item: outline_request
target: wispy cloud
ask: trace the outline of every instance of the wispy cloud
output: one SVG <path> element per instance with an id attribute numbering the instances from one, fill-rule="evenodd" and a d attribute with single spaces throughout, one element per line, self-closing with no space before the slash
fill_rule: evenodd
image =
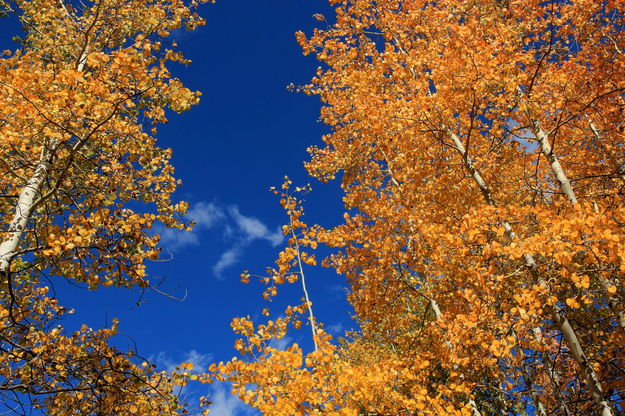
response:
<path id="1" fill-rule="evenodd" d="M 202 233 L 209 230 L 221 229 L 226 248 L 212 267 L 213 275 L 222 279 L 224 270 L 237 263 L 249 245 L 256 241 L 265 241 L 275 247 L 285 241 L 279 226 L 272 232 L 260 219 L 242 214 L 237 205 L 222 206 L 214 202 L 203 201 L 193 205 L 188 211 L 184 218 L 196 224 L 191 231 L 185 231 L 169 229 L 161 225 L 155 227 L 155 231 L 161 235 L 160 246 L 165 249 L 177 251 L 187 247 L 200 245 Z"/>
<path id="2" fill-rule="evenodd" d="M 174 359 L 171 355 L 163 351 L 154 356 L 149 357 L 148 361 L 154 364 L 159 371 L 164 370 L 168 372 L 172 372 L 178 367 L 181 372 L 180 365 L 184 363 L 190 363 L 194 366 L 192 370 L 183 370 L 193 373 L 200 373 L 206 371 L 211 362 L 213 362 L 213 355 L 201 353 L 194 349 L 178 356 Z M 203 387 L 200 392 L 196 390 L 199 386 L 193 383 L 178 387 L 174 392 L 182 401 L 189 404 L 192 408 L 200 405 L 199 396 L 202 395 L 201 391 L 207 391 Z"/>
<path id="3" fill-rule="evenodd" d="M 215 276 L 219 278 L 223 278 L 223 271 L 229 267 L 237 263 L 247 247 L 253 242 L 259 240 L 263 240 L 268 242 L 274 247 L 280 244 L 285 240 L 279 228 L 272 233 L 266 225 L 256 218 L 241 214 L 237 205 L 230 205 L 227 210 L 231 224 L 224 225 L 224 236 L 230 243 L 230 247 L 222 253 L 219 259 L 212 269 Z"/>
<path id="4" fill-rule="evenodd" d="M 192 364 L 194 370 L 199 372 L 204 371 L 207 369 L 213 359 L 212 354 L 204 354 L 200 353 L 195 350 L 189 350 L 184 357 L 183 362 L 187 362 Z"/>
<path id="5" fill-rule="evenodd" d="M 226 251 L 222 253 L 217 263 L 213 266 L 212 270 L 214 274 L 218 277 L 222 277 L 222 272 L 227 268 L 237 263 L 241 255 L 242 249 L 241 245 L 235 245 Z"/>
<path id="6" fill-rule="evenodd" d="M 210 412 L 211 416 L 238 416 L 259 414 L 255 410 L 249 407 L 236 396 L 232 395 L 223 384 L 216 384 L 218 383 L 212 385 L 210 399 L 213 403 L 210 408 Z"/>
<path id="7" fill-rule="evenodd" d="M 242 215 L 237 206 L 231 206 L 228 211 L 238 227 L 243 234 L 245 239 L 251 241 L 259 239 L 263 239 L 269 241 L 274 247 L 282 243 L 285 238 L 279 228 L 275 232 L 270 232 L 266 226 L 262 222 L 255 218 Z"/>
<path id="8" fill-rule="evenodd" d="M 291 338 L 287 336 L 286 336 L 279 339 L 273 338 L 269 341 L 268 346 L 272 348 L 274 348 L 280 351 L 284 351 L 292 342 Z"/>
<path id="9" fill-rule="evenodd" d="M 326 331 L 334 336 L 339 336 L 343 335 L 345 329 L 342 323 L 338 323 L 329 325 L 325 328 Z"/>
<path id="10" fill-rule="evenodd" d="M 346 295 L 348 292 L 348 290 L 346 286 L 342 284 L 337 284 L 326 288 L 327 291 L 332 294 L 335 299 L 344 299 Z"/>
<path id="11" fill-rule="evenodd" d="M 187 218 L 196 223 L 196 227 L 203 228 L 211 228 L 225 217 L 223 210 L 214 203 L 210 203 L 203 201 L 193 205 L 188 211 L 186 215 Z"/>
<path id="12" fill-rule="evenodd" d="M 193 366 L 193 371 L 200 372 L 206 370 L 213 359 L 213 354 L 204 354 L 193 349 L 187 352 L 175 359 L 165 352 L 159 352 L 155 357 L 150 357 L 149 361 L 153 362 L 159 369 L 165 370 L 170 372 L 183 363 L 190 362 Z"/>
<path id="13" fill-rule="evenodd" d="M 199 244 L 199 234 L 204 230 L 210 229 L 223 222 L 226 216 L 222 208 L 213 203 L 203 201 L 193 205 L 184 217 L 195 224 L 191 231 L 171 229 L 159 224 L 154 227 L 156 232 L 161 235 L 160 244 L 161 246 L 174 251 L 185 247 Z"/>

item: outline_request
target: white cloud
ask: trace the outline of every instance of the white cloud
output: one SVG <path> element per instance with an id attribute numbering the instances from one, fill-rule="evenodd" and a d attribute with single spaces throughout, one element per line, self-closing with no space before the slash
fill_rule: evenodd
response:
<path id="1" fill-rule="evenodd" d="M 268 345 L 269 347 L 274 348 L 280 351 L 284 351 L 292 342 L 291 338 L 287 336 L 286 336 L 279 339 L 273 338 L 269 341 Z"/>
<path id="2" fill-rule="evenodd" d="M 236 396 L 231 394 L 229 383 L 216 382 L 211 385 L 207 395 L 212 404 L 210 407 L 210 416 L 260 416 L 260 413 L 255 409 L 248 406 Z M 200 372 L 206 369 L 213 360 L 212 354 L 204 354 L 193 349 L 186 352 L 174 360 L 171 356 L 165 352 L 161 352 L 155 356 L 149 358 L 149 361 L 155 364 L 160 370 L 173 371 L 176 367 L 185 362 L 189 362 L 194 365 L 193 372 Z M 185 396 L 182 400 L 197 405 L 199 395 L 206 394 L 196 391 L 188 391 L 191 385 L 191 383 L 180 390 L 177 394 L 182 397 Z M 284 338 L 286 342 L 290 342 L 288 338 Z"/>
<path id="3" fill-rule="evenodd" d="M 273 232 L 261 221 L 255 217 L 247 216 L 241 213 L 238 206 L 232 205 L 224 207 L 214 202 L 203 201 L 192 205 L 185 216 L 187 220 L 196 223 L 190 232 L 167 228 L 161 224 L 154 227 L 154 231 L 161 235 L 160 247 L 174 251 L 190 246 L 200 245 L 201 235 L 205 230 L 221 229 L 226 247 L 212 268 L 213 274 L 220 279 L 224 270 L 237 263 L 247 247 L 254 241 L 267 241 L 274 247 L 278 246 L 285 240 L 279 227 Z"/>
<path id="4" fill-rule="evenodd" d="M 248 406 L 237 397 L 233 395 L 221 384 L 216 383 L 212 385 L 210 399 L 213 403 L 210 407 L 210 416 L 237 416 L 257 414 L 253 409 Z"/>
<path id="5" fill-rule="evenodd" d="M 209 203 L 202 201 L 195 204 L 188 211 L 186 215 L 187 218 L 196 223 L 196 228 L 211 228 L 218 222 L 222 221 L 225 216 L 223 210 L 214 203 Z"/>
<path id="6" fill-rule="evenodd" d="M 192 373 L 200 373 L 207 370 L 208 367 L 213 360 L 213 354 L 204 354 L 192 349 L 174 359 L 167 353 L 162 351 L 155 356 L 148 357 L 148 361 L 156 365 L 159 371 L 164 370 L 168 372 L 173 372 L 178 366 L 178 371 L 188 371 Z M 192 408 L 199 406 L 199 396 L 202 394 L 197 391 L 198 385 L 192 383 L 175 389 L 174 394 L 180 398 L 182 402 L 188 403 Z M 189 362 L 193 365 L 193 370 L 180 370 L 180 364 Z"/>
<path id="7" fill-rule="evenodd" d="M 244 235 L 247 240 L 251 241 L 259 239 L 263 239 L 269 241 L 274 247 L 282 243 L 284 239 L 284 237 L 279 229 L 274 232 L 270 232 L 266 226 L 262 222 L 255 218 L 242 215 L 237 206 L 231 206 L 228 210 L 239 229 Z"/>
<path id="8" fill-rule="evenodd" d="M 164 370 L 170 372 L 174 370 L 176 366 L 181 363 L 175 363 L 167 353 L 161 351 L 154 357 L 149 357 L 149 361 L 156 365 L 159 370 Z"/>
<path id="9" fill-rule="evenodd" d="M 154 357 L 150 357 L 149 361 L 153 362 L 158 368 L 169 372 L 173 371 L 183 363 L 188 362 L 193 364 L 193 371 L 200 372 L 206 370 L 213 358 L 212 354 L 203 354 L 193 349 L 186 352 L 175 361 L 170 355 L 165 352 L 160 352 Z"/>
<path id="10" fill-rule="evenodd" d="M 222 253 L 217 263 L 213 267 L 213 274 L 221 279 L 223 270 L 236 263 L 241 255 L 241 247 L 238 245 L 233 247 Z"/>
<path id="11" fill-rule="evenodd" d="M 190 362 L 193 366 L 193 370 L 197 372 L 207 371 L 206 370 L 210 364 L 213 359 L 212 354 L 204 354 L 200 353 L 193 349 L 193 350 L 188 351 L 184 357 L 183 362 Z"/>
<path id="12" fill-rule="evenodd" d="M 279 228 L 275 232 L 271 232 L 265 224 L 256 218 L 244 215 L 240 211 L 237 205 L 232 205 L 227 208 L 228 215 L 230 222 L 224 225 L 224 238 L 232 243 L 229 248 L 223 252 L 217 262 L 212 269 L 214 275 L 219 278 L 223 278 L 223 271 L 229 267 L 237 263 L 247 247 L 253 242 L 259 240 L 268 241 L 274 248 L 285 240 Z"/>
<path id="13" fill-rule="evenodd" d="M 238 206 L 232 205 L 227 209 L 232 225 L 226 224 L 224 227 L 224 237 L 228 240 L 232 241 L 232 245 L 225 251 L 221 255 L 218 261 L 212 268 L 214 275 L 219 278 L 223 278 L 222 274 L 225 269 L 237 263 L 239 259 L 242 255 L 246 247 L 256 240 L 263 240 L 267 241 L 274 247 L 280 244 L 285 240 L 279 228 L 274 232 L 270 232 L 266 225 L 256 218 L 246 216 L 240 213 Z"/>
<path id="14" fill-rule="evenodd" d="M 341 324 L 340 322 L 335 324 L 329 325 L 323 329 L 327 330 L 326 331 L 334 336 L 339 336 L 343 335 L 344 331 L 344 327 L 342 323 Z"/>
<path id="15" fill-rule="evenodd" d="M 344 299 L 347 293 L 349 292 L 347 287 L 346 286 L 341 284 L 337 284 L 337 285 L 330 286 L 327 290 L 328 292 L 332 294 L 335 299 Z"/>
<path id="16" fill-rule="evenodd" d="M 199 244 L 199 235 L 200 231 L 212 228 L 225 219 L 225 215 L 222 209 L 215 204 L 203 201 L 193 205 L 188 211 L 184 218 L 195 223 L 195 226 L 189 231 L 167 228 L 161 224 L 157 224 L 154 228 L 155 232 L 161 235 L 160 246 L 172 250 L 177 250 L 185 247 Z"/>
<path id="17" fill-rule="evenodd" d="M 199 243 L 199 239 L 195 230 L 187 231 L 167 228 L 160 224 L 156 224 L 153 228 L 155 232 L 161 236 L 160 241 L 160 246 L 165 247 L 172 250 L 176 250 L 187 246 L 198 245 Z"/>

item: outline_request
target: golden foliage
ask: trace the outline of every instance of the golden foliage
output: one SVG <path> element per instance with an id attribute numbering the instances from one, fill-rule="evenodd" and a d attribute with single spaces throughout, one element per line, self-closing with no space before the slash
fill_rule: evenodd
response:
<path id="1" fill-rule="evenodd" d="M 18 50 L 5 52 L 0 61 L 0 213 L 3 225 L 0 235 L 0 398 L 12 411 L 28 413 L 34 408 L 55 415 L 75 414 L 144 415 L 178 414 L 186 411 L 172 387 L 185 383 L 185 376 L 162 374 L 149 365 L 141 366 L 131 352 L 122 352 L 108 344 L 116 332 L 116 322 L 110 329 L 94 330 L 85 327 L 69 334 L 57 323 L 65 311 L 48 292 L 43 275 L 72 279 L 92 289 L 102 286 L 150 286 L 145 267 L 146 260 L 158 258 L 158 237 L 150 231 L 156 220 L 169 227 L 186 228 L 178 217 L 186 211 L 186 203 L 172 203 L 171 196 L 178 184 L 169 161 L 172 150 L 159 148 L 155 142 L 156 124 L 166 121 L 165 110 L 184 111 L 197 102 L 200 94 L 189 90 L 168 72 L 168 62 L 186 62 L 167 36 L 181 26 L 191 30 L 204 23 L 193 11 L 198 3 L 179 0 L 102 0 L 72 4 L 56 0 L 0 1 L 0 10 L 18 17 L 25 32 Z"/>
<path id="2" fill-rule="evenodd" d="M 622 411 L 625 321 L 623 316 L 625 233 L 623 119 L 625 85 L 622 1 L 575 0 L 570 2 L 526 0 L 455 1 L 333 0 L 335 17 L 316 16 L 327 25 L 310 36 L 296 35 L 305 53 L 315 54 L 324 65 L 303 92 L 320 97 L 324 105 L 320 116 L 333 130 L 323 138 L 325 146 L 312 148 L 308 171 L 322 181 L 341 176 L 345 205 L 344 223 L 331 229 L 304 226 L 299 234 L 337 250 L 324 263 L 346 278 L 360 331 L 338 346 L 322 331 L 317 336 L 319 350 L 305 354 L 297 345 L 278 352 L 262 344 L 253 360 L 235 360 L 214 369 L 233 382 L 241 399 L 269 415 L 339 414 L 362 415 L 462 414 L 611 415 Z M 280 255 L 279 265 L 294 254 L 288 249 Z M 245 337 L 258 338 L 251 321 Z"/>

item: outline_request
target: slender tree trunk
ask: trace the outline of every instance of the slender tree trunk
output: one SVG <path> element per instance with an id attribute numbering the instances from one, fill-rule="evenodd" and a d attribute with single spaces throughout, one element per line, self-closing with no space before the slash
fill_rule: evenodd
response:
<path id="1" fill-rule="evenodd" d="M 565 341 L 580 369 L 589 387 L 594 403 L 599 409 L 601 416 L 613 416 L 608 402 L 604 399 L 605 393 L 597 376 L 586 356 L 575 332 L 566 317 L 555 304 L 552 308 L 552 313 Z M 487 203 L 494 206 L 493 198 L 486 198 L 486 194 L 490 196 L 490 191 L 478 170 L 474 166 L 462 143 L 454 133 L 448 130 L 446 132 L 465 162 L 465 166 L 469 171 L 485 196 Z M 546 135 L 542 134 L 546 145 L 540 142 L 544 152 L 548 151 L 550 162 L 567 197 L 572 204 L 578 203 L 557 158 L 551 151 Z M 523 256 L 527 267 L 539 285 L 547 287 L 547 282 L 543 279 L 532 255 L 525 254 Z M 504 222 L 504 227 L 512 238 L 516 237 L 512 231 L 510 225 Z M 534 122 L 534 126 L 540 128 Z"/>
<path id="2" fill-rule="evenodd" d="M 604 397 L 605 393 L 593 369 L 588 364 L 587 359 L 571 326 L 559 311 L 556 315 L 557 319 L 561 322 L 561 326 L 563 330 L 563 335 L 573 343 L 573 347 L 569 346 L 576 360 L 585 364 L 581 367 L 592 394 L 594 402 L 599 406 L 602 416 L 607 416 L 612 414 L 609 406 Z M 547 135 L 542 129 L 537 121 L 530 118 L 530 123 L 533 135 L 540 144 L 542 153 L 549 161 L 554 175 L 559 183 L 561 189 L 571 204 L 576 205 L 578 201 L 567 177 L 551 147 Z M 618 310 L 618 302 L 611 296 L 607 290 L 607 283 L 600 278 L 603 287 L 608 296 L 609 307 L 616 313 L 618 323 L 622 327 L 625 322 L 622 312 Z"/>
<path id="3" fill-rule="evenodd" d="M 558 181 L 562 191 L 570 202 L 574 205 L 578 203 L 578 202 L 569 180 L 565 174 L 559 161 L 555 153 L 553 153 L 552 148 L 547 135 L 536 120 L 530 119 L 530 129 L 532 133 L 541 146 L 541 151 L 548 161 L 555 176 Z"/>
<path id="4" fill-rule="evenodd" d="M 20 192 L 13 216 L 0 247 L 0 274 L 7 275 L 10 270 L 10 263 L 17 254 L 17 250 L 25 231 L 27 224 L 30 220 L 37 196 L 39 194 L 43 184 L 48 176 L 58 144 L 56 140 L 51 142 L 49 147 L 44 147 L 41 152 L 40 160 L 33 174 Z"/>
<path id="5" fill-rule="evenodd" d="M 553 173 L 557 180 L 562 191 L 570 202 L 574 205 L 578 203 L 577 198 L 568 178 L 560 164 L 558 158 L 554 153 L 549 142 L 548 137 L 537 121 L 530 119 L 530 123 L 532 126 L 532 132 L 535 138 L 540 144 L 543 155 L 549 160 Z M 613 296 L 608 289 L 615 284 L 602 276 L 597 276 L 600 284 L 608 300 L 608 305 L 614 314 L 618 325 L 625 330 L 625 309 L 620 303 L 617 297 Z M 591 130 L 597 139 L 601 141 L 602 137 L 596 128 L 593 123 L 590 123 Z"/>
<path id="6" fill-rule="evenodd" d="M 318 333 L 317 329 L 311 302 L 309 296 L 307 289 L 301 256 L 300 248 L 299 244 L 298 239 L 293 228 L 293 223 L 290 219 L 291 232 L 293 239 L 296 251 L 296 257 L 298 265 L 304 296 L 309 314 L 309 321 L 311 326 L 312 338 L 314 347 L 314 351 L 318 351 L 317 334 Z"/>
<path id="7" fill-rule="evenodd" d="M 49 146 L 44 145 L 41 154 L 39 162 L 33 174 L 20 193 L 15 209 L 13 218 L 7 230 L 7 234 L 0 245 L 0 275 L 8 275 L 10 268 L 10 264 L 17 253 L 17 249 L 23 236 L 26 227 L 31 217 L 34 206 L 35 207 L 37 195 L 40 193 L 42 186 L 49 174 L 57 148 L 59 144 L 57 138 L 50 141 Z M 89 50 L 89 32 L 97 20 L 98 16 L 97 14 L 90 28 L 86 33 L 85 43 L 82 49 L 77 62 L 76 68 L 79 72 L 83 72 Z M 62 0 L 59 4 L 67 11 Z M 98 4 L 98 15 L 100 6 Z M 68 12 L 68 17 L 71 17 Z"/>

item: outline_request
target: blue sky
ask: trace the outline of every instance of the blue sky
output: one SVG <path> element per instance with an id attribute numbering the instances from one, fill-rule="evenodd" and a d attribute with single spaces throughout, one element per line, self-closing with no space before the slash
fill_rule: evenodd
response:
<path id="1" fill-rule="evenodd" d="M 203 92 L 201 104 L 181 115 L 172 115 L 169 124 L 160 127 L 158 136 L 161 147 L 172 147 L 176 176 L 184 182 L 176 197 L 190 202 L 189 218 L 197 222 L 195 230 L 187 234 L 165 231 L 163 238 L 164 253 L 171 252 L 171 260 L 149 264 L 150 274 L 161 283 L 159 289 L 180 297 L 187 295 L 182 303 L 152 292 L 144 294 L 121 289 L 105 289 L 90 293 L 59 280 L 54 281 L 56 294 L 62 304 L 77 309 L 68 326 L 82 321 L 96 328 L 109 324 L 113 317 L 120 318 L 122 335 L 116 341 L 123 346 L 137 346 L 140 355 L 152 358 L 164 369 L 189 360 L 201 365 L 232 358 L 234 337 L 229 324 L 236 315 L 257 316 L 266 305 L 261 297 L 262 287 L 257 284 L 243 285 L 238 276 L 245 269 L 259 273 L 272 264 L 284 241 L 277 230 L 287 220 L 275 197 L 267 188 L 280 184 L 284 175 L 289 175 L 297 185 L 311 182 L 314 191 L 308 195 L 305 221 L 330 226 L 340 221 L 342 204 L 339 183 L 322 184 L 308 177 L 302 165 L 308 158 L 306 147 L 319 143 L 327 128 L 318 122 L 320 104 L 317 98 L 286 91 L 290 83 L 305 84 L 314 74 L 319 63 L 312 56 L 304 57 L 293 35 L 298 29 L 310 34 L 317 21 L 311 17 L 316 13 L 330 14 L 326 0 L 222 0 L 200 9 L 208 24 L 193 33 L 176 32 L 180 48 L 193 62 L 191 66 L 173 68 L 174 74 L 182 79 L 189 88 Z M 344 279 L 327 270 L 308 268 L 307 279 L 316 314 L 329 330 L 339 332 L 352 326 L 349 309 L 345 302 Z M 213 416 L 246 414 L 244 408 L 222 387 L 212 387 L 197 393 L 213 395 Z M 15 48 L 9 39 L 17 33 L 17 26 L 5 18 L 0 23 L 0 48 Z M 288 290 L 274 302 L 274 311 L 286 302 L 297 303 L 302 294 L 298 285 Z M 311 349 L 309 328 L 291 335 L 290 341 Z"/>

